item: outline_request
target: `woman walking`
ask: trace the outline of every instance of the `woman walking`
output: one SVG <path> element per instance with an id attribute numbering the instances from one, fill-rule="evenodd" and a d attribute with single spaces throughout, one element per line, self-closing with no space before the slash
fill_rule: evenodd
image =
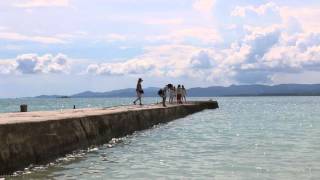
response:
<path id="1" fill-rule="evenodd" d="M 144 92 L 142 88 L 142 85 L 141 84 L 143 80 L 140 78 L 139 77 L 136 88 L 137 99 L 132 102 L 134 103 L 135 105 L 138 100 L 139 100 L 140 103 L 138 104 L 142 105 L 142 101 L 141 97 L 142 99 L 142 94 L 144 94 Z"/>

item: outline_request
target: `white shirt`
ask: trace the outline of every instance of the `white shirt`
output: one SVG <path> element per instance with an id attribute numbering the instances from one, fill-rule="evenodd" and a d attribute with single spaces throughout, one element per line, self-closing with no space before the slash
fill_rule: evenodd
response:
<path id="1" fill-rule="evenodd" d="M 182 96 L 186 96 L 186 89 L 182 89 Z"/>
<path id="2" fill-rule="evenodd" d="M 170 89 L 166 86 L 162 89 L 163 91 L 163 97 L 166 97 L 167 95 L 167 91 Z"/>

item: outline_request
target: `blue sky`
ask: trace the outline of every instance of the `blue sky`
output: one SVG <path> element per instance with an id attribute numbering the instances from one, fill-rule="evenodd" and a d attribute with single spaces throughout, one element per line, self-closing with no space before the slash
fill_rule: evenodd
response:
<path id="1" fill-rule="evenodd" d="M 316 83 L 320 83 L 320 24 L 317 19 L 320 15 L 320 2 L 316 0 L 268 0 L 145 0 L 0 0 L 0 97 L 19 97 L 46 94 L 72 94 L 86 90 L 104 91 L 135 86 L 136 79 L 140 77 L 144 79 L 144 86 L 161 86 L 167 82 L 184 84 L 188 87 L 241 84 Z"/>

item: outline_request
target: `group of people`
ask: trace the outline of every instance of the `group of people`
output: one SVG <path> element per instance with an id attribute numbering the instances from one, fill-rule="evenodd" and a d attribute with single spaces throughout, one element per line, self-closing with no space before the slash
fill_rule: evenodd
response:
<path id="1" fill-rule="evenodd" d="M 175 103 L 182 104 L 184 101 L 186 104 L 187 100 L 186 99 L 187 93 L 185 88 L 184 85 L 180 85 L 180 84 L 176 87 L 171 84 L 167 84 L 164 88 L 161 88 L 158 92 L 158 94 L 161 98 L 162 96 L 162 104 L 165 108 L 166 106 L 166 100 L 168 96 L 169 98 L 169 103 L 171 104 Z M 139 104 L 142 105 L 142 96 L 144 93 L 141 83 L 144 81 L 140 78 L 139 77 L 136 88 L 137 99 L 133 101 L 133 104 L 136 104 L 138 100 L 139 102 Z"/>
<path id="2" fill-rule="evenodd" d="M 169 103 L 173 104 L 173 103 L 177 102 L 179 104 L 183 104 L 181 103 L 186 102 L 186 90 L 184 86 L 179 84 L 177 87 L 177 89 L 175 86 L 171 85 L 171 89 L 168 90 L 169 96 Z"/>

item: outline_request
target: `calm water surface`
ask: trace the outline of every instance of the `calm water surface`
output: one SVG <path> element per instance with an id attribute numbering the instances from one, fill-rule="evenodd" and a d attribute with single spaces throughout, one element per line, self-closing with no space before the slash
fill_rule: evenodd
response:
<path id="1" fill-rule="evenodd" d="M 220 108 L 215 110 L 206 110 L 166 124 L 158 125 L 148 130 L 137 132 L 132 135 L 119 139 L 115 139 L 108 144 L 76 152 L 58 160 L 47 166 L 35 166 L 14 177 L 10 177 L 5 179 L 300 179 L 320 179 L 320 97 L 225 97 L 221 98 L 213 98 L 219 101 Z M 58 99 L 36 100 L 32 99 L 6 100 L 0 100 L 1 111 L 17 111 L 16 106 L 25 101 L 32 110 L 42 110 L 71 108 L 75 103 L 79 107 L 100 107 L 118 105 L 130 103 L 133 99 L 123 98 L 107 99 Z M 147 98 L 145 102 L 155 102 L 158 98 Z"/>

